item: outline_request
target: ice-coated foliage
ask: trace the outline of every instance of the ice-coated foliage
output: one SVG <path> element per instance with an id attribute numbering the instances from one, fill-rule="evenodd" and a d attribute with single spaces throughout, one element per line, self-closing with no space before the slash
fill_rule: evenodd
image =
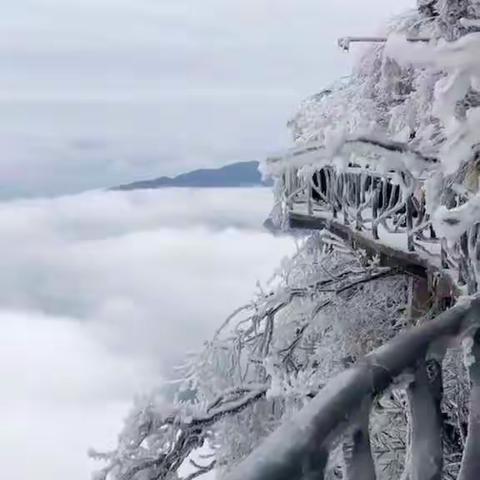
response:
<path id="1" fill-rule="evenodd" d="M 274 219 L 278 225 L 285 224 L 285 215 L 295 201 L 295 195 L 309 196 L 309 190 L 321 186 L 312 181 L 314 172 L 328 167 L 338 175 L 356 168 L 359 174 L 388 178 L 392 185 L 402 178 L 410 179 L 406 184 L 401 181 L 402 199 L 395 215 L 405 209 L 408 196 L 424 212 L 415 228 L 417 233 L 432 227 L 438 240 L 444 239 L 445 263 L 460 271 L 459 276 L 470 294 L 476 291 L 480 278 L 480 244 L 477 240 L 480 220 L 479 198 L 480 172 L 480 65 L 479 61 L 480 39 L 479 3 L 473 0 L 439 1 L 420 2 L 418 9 L 391 22 L 385 29 L 386 42 L 375 42 L 364 48 L 351 75 L 305 101 L 297 114 L 289 123 L 296 147 L 282 157 L 268 159 L 264 166 L 276 179 L 276 205 Z M 328 200 L 334 210 L 341 211 L 346 202 L 345 191 L 355 187 L 342 181 L 331 194 Z M 371 208 L 374 180 L 362 184 L 368 191 L 361 194 L 363 210 Z M 431 41 L 413 41 L 419 38 Z"/>
<path id="2" fill-rule="evenodd" d="M 148 480 L 156 478 L 174 478 L 179 467 L 193 451 L 207 442 L 215 454 L 217 475 L 227 471 L 254 449 L 264 437 L 308 402 L 332 376 L 350 366 L 359 358 L 391 338 L 406 325 L 409 281 L 405 277 L 368 259 L 362 252 L 348 249 L 335 237 L 325 234 L 308 237 L 292 258 L 285 261 L 272 280 L 269 290 L 259 288 L 256 298 L 232 315 L 198 354 L 193 356 L 182 369 L 183 390 L 189 390 L 192 400 L 182 403 L 180 394 L 174 406 L 164 404 L 153 397 L 137 403 L 120 436 L 118 449 L 102 457 L 109 465 L 98 478 Z M 391 445 L 402 441 L 392 435 L 387 439 L 382 437 L 383 430 L 379 421 L 374 438 L 375 444 L 389 462 L 401 462 L 401 455 L 390 456 Z M 379 403 L 378 412 L 385 426 L 390 422 L 384 418 L 391 399 Z"/>
<path id="3" fill-rule="evenodd" d="M 229 418 L 219 424 L 216 436 L 222 446 L 217 455 L 219 469 L 228 467 L 254 448 L 266 433 L 299 409 L 322 388 L 329 378 L 351 365 L 359 358 L 394 335 L 403 327 L 407 297 L 407 282 L 403 276 L 394 275 L 390 270 L 371 265 L 366 266 L 353 252 L 327 251 L 325 246 L 316 245 L 317 238 L 312 236 L 291 262 L 287 263 L 279 273 L 280 283 L 275 292 L 263 295 L 214 340 L 206 353 L 209 359 L 195 365 L 206 365 L 199 372 L 198 376 L 211 386 L 213 377 L 219 379 L 223 388 L 237 384 L 265 382 L 268 386 L 265 399 L 248 408 L 236 419 Z M 219 371 L 210 371 L 212 364 L 223 366 Z M 236 335 L 232 339 L 232 327 Z"/>
<path id="4" fill-rule="evenodd" d="M 326 230 L 300 241 L 297 253 L 282 264 L 268 285 L 259 288 L 254 300 L 233 312 L 202 350 L 188 359 L 180 371 L 181 390 L 173 404 L 167 404 L 156 395 L 138 402 L 124 426 L 116 451 L 105 454 L 91 453 L 107 465 L 97 476 L 102 480 L 146 480 L 178 478 L 178 471 L 198 448 L 208 445 L 214 456 L 192 464 L 191 479 L 214 468 L 220 479 L 259 445 L 266 436 L 305 405 L 335 376 L 415 322 L 411 317 L 412 281 L 403 273 L 381 265 L 378 259 L 350 246 Z M 325 167 L 339 175 L 342 194 L 330 201 L 336 216 L 339 199 L 348 203 L 353 190 L 341 174 L 350 168 L 358 168 L 360 181 L 364 183 L 363 197 L 357 200 L 372 218 L 373 193 L 383 174 L 392 185 L 400 187 L 399 197 L 414 199 L 420 224 L 414 234 L 408 220 L 407 202 L 391 202 L 394 225 L 383 224 L 389 234 L 409 231 L 412 236 L 430 227 L 430 245 L 440 240 L 450 246 L 442 260 L 453 268 L 462 267 L 461 281 L 475 294 L 480 281 L 480 193 L 480 2 L 472 0 L 418 0 L 418 8 L 392 21 L 385 29 L 386 42 L 366 47 L 351 74 L 307 100 L 289 123 L 296 147 L 282 158 L 272 159 L 262 167 L 276 178 L 274 223 L 281 224 L 292 207 L 292 190 L 309 188 L 314 174 Z M 416 438 L 406 427 L 412 401 L 417 371 L 404 376 L 381 398 L 374 399 L 370 417 L 372 451 L 380 480 L 399 479 L 404 464 L 412 461 L 408 443 Z M 455 479 L 459 473 L 461 453 L 467 448 L 469 379 L 460 348 L 444 357 L 441 409 L 445 479 Z M 348 454 L 347 437 L 330 455 L 327 478 L 343 478 L 341 466 Z M 436 374 L 426 369 L 416 392 L 420 410 L 428 404 L 419 392 Z M 414 38 L 430 38 L 430 42 L 413 42 Z M 470 357 L 470 374 L 477 363 Z M 426 365 L 435 370 L 434 360 Z M 357 232 L 365 226 L 358 221 Z"/>
<path id="5" fill-rule="evenodd" d="M 332 153 L 338 153 L 338 140 L 367 135 L 404 143 L 411 149 L 439 158 L 441 167 L 435 170 L 451 183 L 456 180 L 464 184 L 462 176 L 468 175 L 476 158 L 476 147 L 480 140 L 479 128 L 480 76 L 478 57 L 480 28 L 473 21 L 478 18 L 478 2 L 466 1 L 453 1 L 423 2 L 423 6 L 429 5 L 436 14 L 430 15 L 413 12 L 392 22 L 386 29 L 390 39 L 384 44 L 376 43 L 368 47 L 360 57 L 351 75 L 305 101 L 297 114 L 289 123 L 296 145 L 307 145 L 313 142 L 324 145 L 328 151 L 332 141 L 337 144 Z M 405 38 L 432 38 L 430 44 L 406 41 Z M 468 182 L 479 182 L 470 174 Z M 445 42 L 450 37 L 456 41 Z M 418 171 L 425 170 L 420 165 Z"/>

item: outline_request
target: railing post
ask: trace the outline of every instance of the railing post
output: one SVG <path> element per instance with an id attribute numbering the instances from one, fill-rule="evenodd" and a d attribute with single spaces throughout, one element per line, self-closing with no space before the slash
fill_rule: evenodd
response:
<path id="1" fill-rule="evenodd" d="M 382 213 L 386 211 L 388 207 L 388 202 L 389 198 L 388 191 L 388 180 L 384 178 L 382 180 Z"/>
<path id="2" fill-rule="evenodd" d="M 328 176 L 329 200 L 332 206 L 332 214 L 334 219 L 338 217 L 337 212 L 336 203 L 337 205 L 336 196 L 336 190 L 338 187 L 338 179 L 334 171 L 330 168 L 326 170 L 328 172 Z"/>
<path id="3" fill-rule="evenodd" d="M 469 361 L 469 370 L 471 382 L 470 407 L 468 431 L 461 468 L 459 476 L 459 480 L 478 480 L 480 477 L 480 332 L 478 329 L 474 336 L 473 343 L 471 350 L 468 355 Z"/>
<path id="4" fill-rule="evenodd" d="M 441 366 L 437 360 L 432 359 L 426 360 L 424 356 L 416 362 L 413 381 L 407 387 L 407 393 L 409 409 L 409 440 L 407 444 L 406 472 L 408 480 L 441 480 L 443 464 L 443 420 L 440 406 L 443 392 Z M 415 319 L 422 319 L 431 307 L 431 299 L 428 281 L 421 279 L 410 279 L 410 316 Z"/>
<path id="5" fill-rule="evenodd" d="M 449 268 L 447 253 L 447 241 L 445 238 L 441 238 L 440 242 L 441 246 L 441 264 L 442 268 L 447 269 Z"/>
<path id="6" fill-rule="evenodd" d="M 469 276 L 468 267 L 468 238 L 465 232 L 461 236 L 459 240 L 459 246 L 461 257 L 460 255 L 458 270 L 458 283 L 461 285 L 468 285 Z"/>
<path id="7" fill-rule="evenodd" d="M 441 480 L 443 464 L 442 425 L 442 416 L 440 406 L 442 387 L 441 367 L 434 359 L 427 362 L 420 360 L 416 366 L 414 379 L 407 388 L 407 392 L 409 403 L 409 429 L 410 429 L 408 446 L 406 470 L 408 474 L 407 478 L 414 480 Z"/>
<path id="8" fill-rule="evenodd" d="M 327 465 L 329 454 L 328 450 L 324 448 L 317 449 L 315 445 L 313 447 L 308 453 L 306 457 L 306 460 L 303 466 L 303 474 L 301 478 L 292 478 L 292 480 L 323 480 L 325 475 L 325 470 Z M 270 480 L 269 478 L 264 480 Z M 272 478 L 271 480 L 276 480 Z"/>
<path id="9" fill-rule="evenodd" d="M 284 174 L 285 193 L 286 197 L 286 207 L 288 211 L 291 211 L 293 206 L 293 201 L 291 197 L 292 192 L 291 175 L 291 170 L 289 167 Z"/>
<path id="10" fill-rule="evenodd" d="M 412 319 L 421 319 L 428 313 L 432 306 L 432 298 L 431 287 L 427 279 L 410 277 L 408 280 L 409 282 L 409 314 Z"/>
<path id="11" fill-rule="evenodd" d="M 374 239 L 378 240 L 379 238 L 378 229 L 378 225 L 376 221 L 378 217 L 381 185 L 380 182 L 374 186 L 374 193 L 372 201 L 372 232 Z M 373 176 L 371 181 L 374 181 Z"/>
<path id="12" fill-rule="evenodd" d="M 468 234 L 468 265 L 470 274 L 469 277 L 469 293 L 475 293 L 478 289 L 478 265 L 479 257 L 478 259 L 479 249 L 479 225 L 480 224 L 476 223 L 470 227 Z"/>
<path id="13" fill-rule="evenodd" d="M 371 399 L 367 399 L 363 404 L 359 411 L 358 420 L 351 433 L 351 444 L 344 445 L 344 452 L 346 471 L 346 480 L 376 480 L 375 467 L 371 452 L 369 428 L 369 421 L 371 405 Z"/>
<path id="14" fill-rule="evenodd" d="M 412 232 L 413 228 L 413 202 L 411 196 L 409 196 L 406 201 L 406 219 L 407 233 L 408 251 L 412 252 L 415 250 L 414 241 L 414 237 Z"/>
<path id="15" fill-rule="evenodd" d="M 361 230 L 362 217 L 361 216 L 360 207 L 362 199 L 362 182 L 361 173 L 354 176 L 352 180 L 354 180 L 355 194 L 355 208 L 356 230 Z"/>
<path id="16" fill-rule="evenodd" d="M 348 174 L 346 173 L 342 173 L 343 184 L 342 185 L 342 206 L 344 217 L 344 225 L 348 226 L 350 224 L 348 216 L 348 206 L 350 194 L 349 187 Z"/>
<path id="17" fill-rule="evenodd" d="M 307 187 L 306 192 L 307 200 L 306 198 L 307 206 L 307 212 L 310 217 L 313 213 L 312 202 L 313 189 L 312 184 L 312 180 L 310 177 Z M 317 173 L 314 174 L 317 175 Z"/>

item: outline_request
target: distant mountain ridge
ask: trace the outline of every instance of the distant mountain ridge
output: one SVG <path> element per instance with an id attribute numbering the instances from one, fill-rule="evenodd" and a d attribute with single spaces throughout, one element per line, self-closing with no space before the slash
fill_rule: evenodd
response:
<path id="1" fill-rule="evenodd" d="M 173 187 L 219 188 L 224 187 L 250 187 L 271 186 L 271 181 L 264 182 L 258 169 L 259 163 L 255 161 L 249 162 L 242 162 L 231 164 L 215 169 L 199 169 L 172 177 L 165 176 L 150 180 L 139 181 L 114 187 L 110 190 L 119 190 L 124 191 L 142 189 L 153 189 Z"/>

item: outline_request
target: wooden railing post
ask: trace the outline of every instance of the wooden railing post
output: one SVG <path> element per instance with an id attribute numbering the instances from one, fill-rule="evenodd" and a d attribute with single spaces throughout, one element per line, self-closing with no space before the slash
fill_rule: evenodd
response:
<path id="1" fill-rule="evenodd" d="M 362 181 L 361 174 L 353 176 L 355 191 L 354 189 L 355 195 L 355 226 L 356 230 L 361 230 L 362 219 L 361 214 L 360 207 L 362 199 Z"/>
<path id="2" fill-rule="evenodd" d="M 413 252 L 415 249 L 414 242 L 414 238 L 412 233 L 413 227 L 413 203 L 410 195 L 406 200 L 406 217 L 407 237 L 408 251 Z"/>
<path id="3" fill-rule="evenodd" d="M 381 183 L 377 183 L 379 184 L 374 185 L 374 192 L 372 202 L 372 232 L 374 239 L 378 240 L 379 238 L 378 229 L 378 225 L 377 221 L 379 210 L 379 204 L 381 192 Z"/>
<path id="4" fill-rule="evenodd" d="M 315 449 L 316 445 L 312 445 L 313 448 L 308 452 L 303 468 L 302 476 L 298 479 L 293 476 L 292 480 L 323 480 L 325 475 L 325 470 L 327 465 L 329 454 L 328 450 L 322 447 L 320 448 L 316 448 Z"/>
<path id="5" fill-rule="evenodd" d="M 460 237 L 459 244 L 461 254 L 459 263 L 458 276 L 458 281 L 459 285 L 468 285 L 469 281 L 468 260 L 468 237 L 466 233 L 465 233 Z"/>
<path id="6" fill-rule="evenodd" d="M 426 360 L 425 355 L 416 362 L 414 372 L 414 378 L 407 388 L 407 392 L 409 411 L 409 431 L 408 448 L 405 468 L 408 480 L 441 480 L 443 464 L 443 420 L 440 406 L 443 392 L 441 364 L 435 359 Z M 410 314 L 413 319 L 424 319 L 432 305 L 429 284 L 426 279 L 410 279 Z"/>
<path id="7" fill-rule="evenodd" d="M 416 366 L 414 379 L 407 388 L 407 392 L 409 403 L 409 438 L 406 471 L 408 480 L 441 480 L 443 463 L 442 426 L 442 416 L 440 407 L 442 388 L 441 366 L 435 360 L 431 360 L 427 363 L 421 359 Z"/>
<path id="8" fill-rule="evenodd" d="M 352 429 L 351 434 L 351 444 L 344 445 L 344 452 L 346 471 L 346 480 L 375 480 L 376 478 L 374 461 L 373 460 L 371 450 L 369 428 L 369 423 L 371 404 L 371 399 L 367 399 L 363 404 L 360 409 L 357 422 Z"/>
<path id="9" fill-rule="evenodd" d="M 447 269 L 449 268 L 449 264 L 447 258 L 447 241 L 445 238 L 441 238 L 440 242 L 441 246 L 441 264 L 442 268 Z"/>
<path id="10" fill-rule="evenodd" d="M 387 210 L 388 206 L 388 201 L 389 197 L 388 192 L 388 180 L 384 178 L 382 180 L 382 213 Z"/>
<path id="11" fill-rule="evenodd" d="M 313 199 L 313 192 L 312 179 L 310 179 L 307 186 L 306 193 L 307 211 L 308 215 L 312 215 L 313 211 L 312 201 Z M 319 175 L 316 172 L 315 175 Z"/>
<path id="12" fill-rule="evenodd" d="M 350 198 L 350 193 L 349 189 L 350 183 L 348 180 L 348 174 L 346 173 L 342 173 L 342 199 L 343 203 L 342 203 L 341 207 L 343 210 L 344 221 L 344 225 L 348 225 L 350 224 L 348 214 L 348 202 Z"/>
<path id="13" fill-rule="evenodd" d="M 328 182 L 327 184 L 329 189 L 329 200 L 332 206 L 332 214 L 334 219 L 338 218 L 337 217 L 337 201 L 335 193 L 335 189 L 337 188 L 338 183 L 338 179 L 336 173 L 332 169 L 328 169 Z"/>
<path id="14" fill-rule="evenodd" d="M 432 307 L 433 306 L 431 287 L 428 280 L 423 278 L 415 278 L 411 277 L 408 279 L 409 283 L 409 314 L 412 319 L 423 319 Z"/>
<path id="15" fill-rule="evenodd" d="M 471 383 L 470 408 L 467 438 L 460 472 L 459 476 L 459 480 L 478 480 L 480 477 L 480 331 L 477 331 L 474 337 L 471 351 L 467 353 Z"/>

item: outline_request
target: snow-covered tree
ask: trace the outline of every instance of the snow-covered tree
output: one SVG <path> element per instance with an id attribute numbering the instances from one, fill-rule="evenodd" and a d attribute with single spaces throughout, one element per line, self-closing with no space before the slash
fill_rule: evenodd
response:
<path id="1" fill-rule="evenodd" d="M 285 260 L 268 285 L 260 287 L 254 300 L 234 311 L 200 352 L 187 360 L 181 371 L 181 390 L 173 403 L 165 403 L 158 394 L 142 400 L 134 407 L 119 438 L 117 450 L 104 454 L 92 454 L 107 464 L 97 478 L 112 480 L 177 479 L 179 469 L 198 448 L 207 445 L 213 455 L 202 463 L 194 462 L 192 478 L 215 468 L 219 479 L 257 447 L 268 434 L 310 402 L 330 379 L 419 320 L 412 313 L 412 296 L 416 283 L 403 269 L 387 267 L 378 258 L 326 230 L 305 237 L 293 258 Z M 449 259 L 461 264 L 459 288 L 475 294 L 480 277 L 480 244 L 477 240 L 480 217 L 479 173 L 480 135 L 480 3 L 473 0 L 418 0 L 418 9 L 391 21 L 385 29 L 385 42 L 379 40 L 366 47 L 351 75 L 305 101 L 289 124 L 296 147 L 280 161 L 270 161 L 264 168 L 275 177 L 275 222 L 280 223 L 289 206 L 291 183 L 298 184 L 327 167 L 339 173 L 353 165 L 379 175 L 391 175 L 403 194 L 415 195 L 424 211 L 422 228 L 429 227 L 449 245 Z M 369 426 L 374 458 L 381 480 L 396 479 L 410 459 L 407 453 L 413 434 L 407 429 L 408 405 L 416 393 L 411 378 L 397 384 L 374 402 Z M 444 478 L 458 478 L 462 451 L 475 453 L 466 437 L 469 409 L 470 378 L 476 381 L 475 359 L 465 367 L 461 348 L 456 348 L 443 359 L 444 378 L 440 380 Z M 342 464 L 350 458 L 347 439 L 330 455 L 329 478 L 342 478 Z M 408 222 L 402 205 L 392 209 L 400 229 Z M 437 314 L 440 306 L 433 301 L 422 312 L 424 319 Z M 433 374 L 427 368 L 423 373 L 426 380 Z M 428 368 L 439 369 L 438 363 L 430 362 Z M 189 391 L 187 401 L 181 391 Z M 335 200 L 349 202 L 345 196 Z"/>
<path id="2" fill-rule="evenodd" d="M 366 257 L 363 252 L 349 249 L 331 235 L 313 235 L 305 240 L 294 257 L 285 261 L 273 279 L 270 290 L 259 289 L 257 297 L 249 304 L 234 312 L 200 353 L 191 358 L 183 370 L 183 388 L 194 393 L 194 399 L 186 403 L 177 400 L 174 405 L 166 405 L 157 397 L 148 398 L 136 405 L 120 437 L 118 450 L 98 457 L 109 462 L 103 478 L 132 479 L 174 478 L 178 469 L 194 450 L 207 442 L 215 454 L 215 469 L 220 473 L 226 471 L 252 451 L 264 437 L 308 402 L 332 376 L 348 367 L 374 348 L 382 344 L 407 325 L 408 279 L 392 269 L 379 266 L 376 260 Z M 401 420 L 398 427 L 400 434 L 386 442 L 381 427 L 375 434 L 377 448 L 383 452 L 387 463 L 400 462 L 393 470 L 397 471 L 403 457 L 395 452 L 393 444 L 402 443 L 405 425 Z M 379 417 L 385 417 L 385 411 L 398 410 L 398 398 L 392 394 L 378 404 Z"/>

